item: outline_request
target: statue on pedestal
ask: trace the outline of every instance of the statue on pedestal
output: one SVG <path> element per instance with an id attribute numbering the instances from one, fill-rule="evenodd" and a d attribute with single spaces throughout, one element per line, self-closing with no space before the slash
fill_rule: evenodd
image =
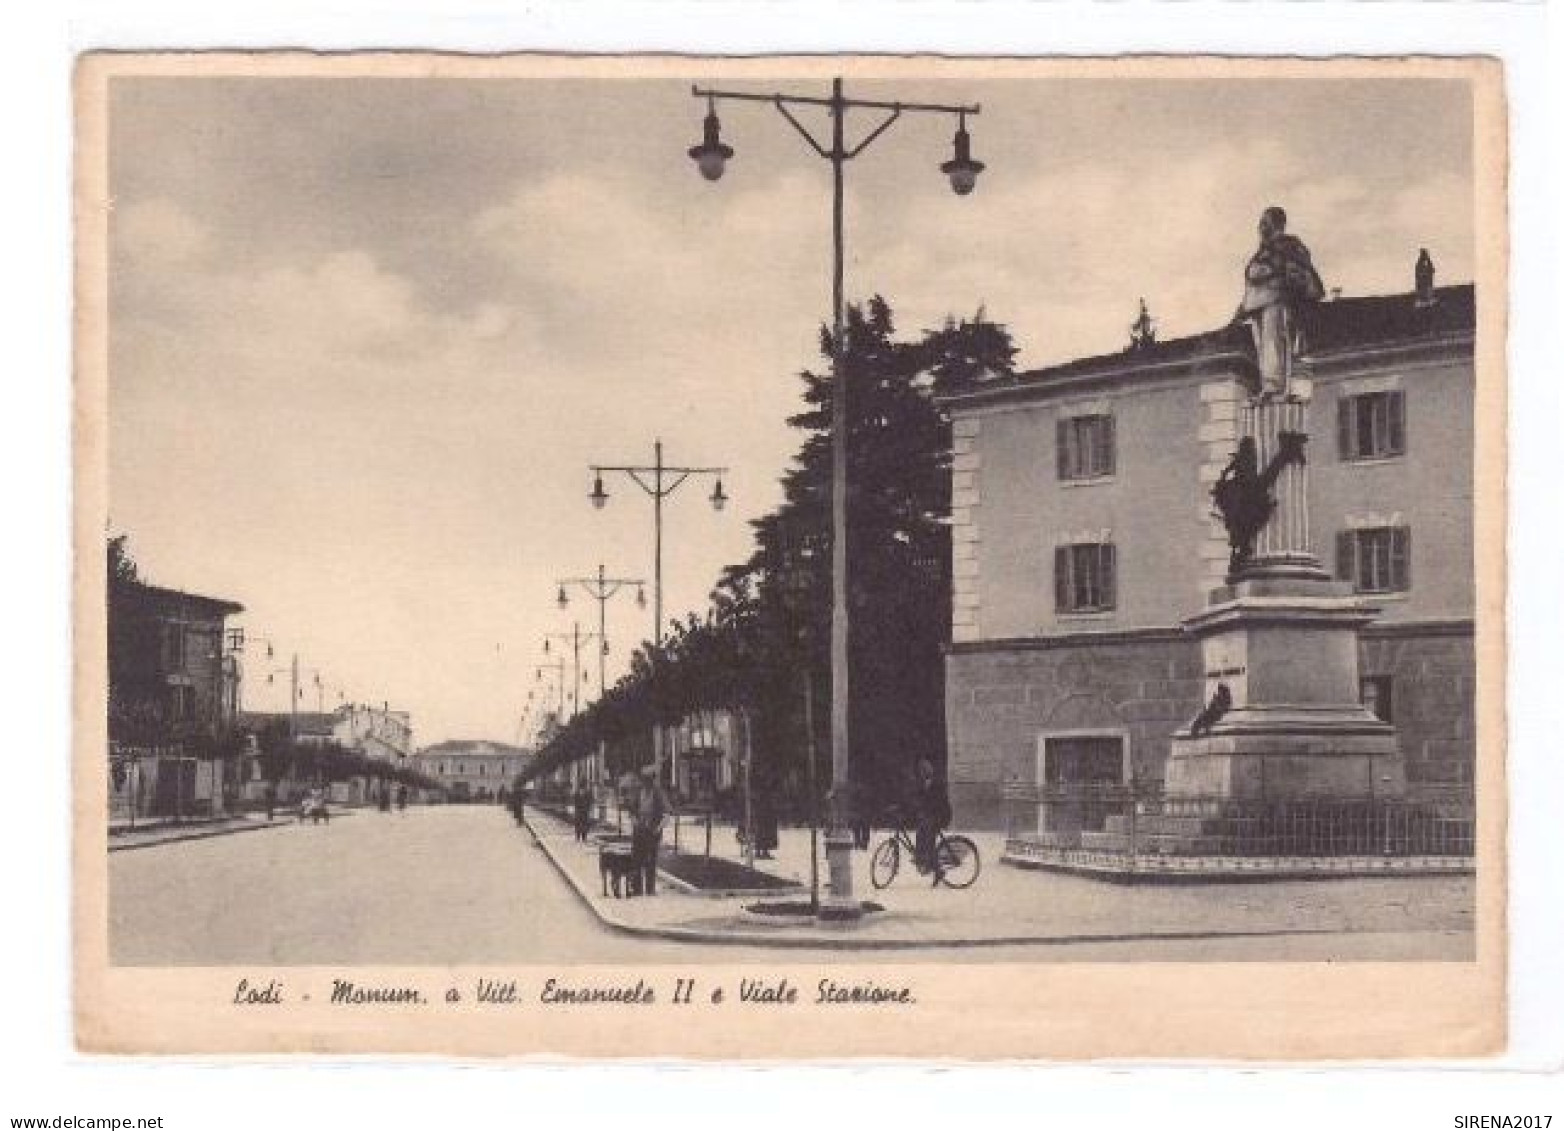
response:
<path id="1" fill-rule="evenodd" d="M 1243 296 L 1234 320 L 1249 322 L 1254 338 L 1259 374 L 1259 388 L 1255 392 L 1260 399 L 1282 399 L 1290 394 L 1293 360 L 1301 350 L 1302 315 L 1307 306 L 1324 298 L 1324 285 L 1303 242 L 1286 232 L 1287 217 L 1283 208 L 1272 206 L 1264 211 L 1258 223 L 1260 245 L 1245 267 Z"/>

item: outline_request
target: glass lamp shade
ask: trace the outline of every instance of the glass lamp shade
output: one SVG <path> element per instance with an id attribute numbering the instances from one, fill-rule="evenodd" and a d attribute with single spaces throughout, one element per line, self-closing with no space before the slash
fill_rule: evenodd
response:
<path id="1" fill-rule="evenodd" d="M 733 156 L 734 150 L 721 142 L 719 121 L 715 112 L 711 110 L 704 119 L 703 141 L 687 151 L 689 157 L 695 161 L 703 178 L 710 182 L 718 181 L 724 173 L 726 161 Z"/>
<path id="2" fill-rule="evenodd" d="M 948 177 L 953 191 L 961 197 L 970 194 L 975 186 L 977 177 L 985 167 L 984 163 L 973 159 L 970 153 L 970 138 L 963 121 L 953 139 L 953 158 L 939 166 Z"/>
<path id="3" fill-rule="evenodd" d="M 560 585 L 557 595 L 557 604 L 562 609 L 568 607 L 568 596 L 564 587 Z"/>
<path id="4" fill-rule="evenodd" d="M 728 498 L 725 493 L 721 479 L 718 478 L 714 488 L 710 497 L 711 504 L 715 510 L 720 512 L 726 505 Z"/>
<path id="5" fill-rule="evenodd" d="M 644 609 L 646 606 L 646 598 L 644 588 L 638 588 L 636 596 L 636 602 L 637 606 Z"/>
<path id="6" fill-rule="evenodd" d="M 602 509 L 608 500 L 608 495 L 604 489 L 601 476 L 597 474 L 594 478 L 593 490 L 589 493 L 589 498 L 595 508 Z"/>
<path id="7" fill-rule="evenodd" d="M 953 191 L 959 196 L 969 195 L 975 187 L 977 175 L 983 167 L 981 163 L 974 162 L 957 165 L 953 161 L 945 168 Z"/>
<path id="8" fill-rule="evenodd" d="M 725 171 L 726 158 L 731 154 L 722 152 L 726 147 L 708 150 L 701 147 L 696 147 L 697 151 L 693 154 L 702 177 L 710 182 L 715 182 L 721 179 Z"/>

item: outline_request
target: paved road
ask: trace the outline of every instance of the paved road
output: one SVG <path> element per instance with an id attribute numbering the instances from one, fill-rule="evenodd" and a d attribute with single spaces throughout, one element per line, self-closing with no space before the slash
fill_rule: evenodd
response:
<path id="1" fill-rule="evenodd" d="M 498 807 L 416 807 L 398 815 L 363 810 L 324 826 L 296 825 L 111 854 L 109 861 L 112 962 L 124 965 L 467 965 L 487 963 L 740 963 L 761 959 L 840 964 L 939 961 L 987 962 L 1026 961 L 1349 959 L 1356 958 L 1469 958 L 1471 935 L 1466 932 L 1424 932 L 991 948 L 960 951 L 868 953 L 692 945 L 611 934 L 583 907 L 528 836 Z"/>

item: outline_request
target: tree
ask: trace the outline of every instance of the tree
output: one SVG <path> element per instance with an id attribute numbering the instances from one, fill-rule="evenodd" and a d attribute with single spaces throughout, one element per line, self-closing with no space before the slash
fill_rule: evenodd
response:
<path id="1" fill-rule="evenodd" d="M 910 340 L 897 340 L 890 304 L 878 296 L 847 311 L 842 375 L 849 390 L 849 601 L 851 614 L 849 727 L 855 780 L 886 801 L 898 796 L 918 757 L 944 763 L 943 652 L 950 625 L 950 431 L 934 401 L 935 392 L 969 382 L 1012 377 L 1016 350 L 1006 328 L 987 319 L 983 310 Z M 590 753 L 600 735 L 610 747 L 610 764 L 616 773 L 641 765 L 650 749 L 645 737 L 652 725 L 669 725 L 691 715 L 723 708 L 741 710 L 752 724 L 755 785 L 813 809 L 807 753 L 828 751 L 831 594 L 832 377 L 827 372 L 802 372 L 804 409 L 788 422 L 803 433 L 795 463 L 782 477 L 783 503 L 753 523 L 756 547 L 747 561 L 725 568 L 711 594 L 710 612 L 674 623 L 660 646 L 644 643 L 633 655 L 628 674 L 546 745 L 527 773 L 534 778 Z M 822 329 L 821 353 L 831 359 L 833 339 Z M 808 731 L 806 701 L 812 699 L 814 732 Z"/>

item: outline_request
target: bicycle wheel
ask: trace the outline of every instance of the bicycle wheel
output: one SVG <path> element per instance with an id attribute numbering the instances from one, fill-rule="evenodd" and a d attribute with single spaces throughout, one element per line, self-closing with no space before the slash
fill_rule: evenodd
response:
<path id="1" fill-rule="evenodd" d="M 894 880 L 899 866 L 900 848 L 896 838 L 892 836 L 883 841 L 876 849 L 871 859 L 871 881 L 875 889 L 883 889 Z"/>
<path id="2" fill-rule="evenodd" d="M 947 886 L 958 889 L 968 888 L 977 878 L 980 870 L 980 857 L 977 847 L 968 837 L 958 836 L 941 837 L 937 850 L 940 879 Z"/>

